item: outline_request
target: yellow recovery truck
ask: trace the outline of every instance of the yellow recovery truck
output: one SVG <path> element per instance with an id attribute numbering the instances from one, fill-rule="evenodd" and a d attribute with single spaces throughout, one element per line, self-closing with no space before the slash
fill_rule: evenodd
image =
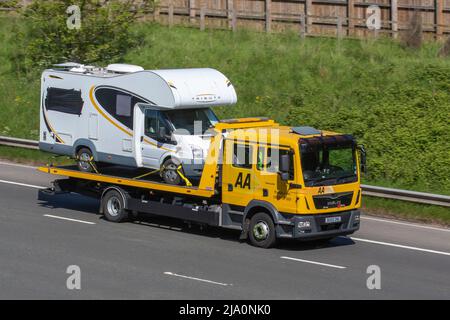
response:
<path id="1" fill-rule="evenodd" d="M 152 181 L 147 174 L 134 177 L 132 173 L 118 168 L 92 173 L 80 172 L 75 167 L 57 167 L 49 165 L 38 169 L 43 172 L 67 177 L 54 182 L 54 187 L 43 192 L 47 195 L 62 192 L 72 192 L 100 198 L 100 211 L 109 221 L 121 222 L 140 212 L 176 218 L 199 224 L 241 230 L 241 239 L 249 239 L 252 245 L 267 248 L 273 246 L 279 238 L 311 240 L 326 239 L 351 234 L 359 229 L 360 217 L 359 208 L 361 204 L 360 172 L 365 166 L 365 149 L 357 145 L 352 136 L 322 131 L 309 127 L 293 127 L 281 126 L 273 121 L 262 118 L 246 118 L 220 121 L 212 130 L 210 146 L 199 183 L 192 185 L 186 178 L 186 185 L 169 185 L 161 181 Z"/>

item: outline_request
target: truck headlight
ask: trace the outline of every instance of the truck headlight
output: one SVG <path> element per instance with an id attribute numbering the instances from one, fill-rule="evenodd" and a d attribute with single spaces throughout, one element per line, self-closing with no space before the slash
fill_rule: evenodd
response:
<path id="1" fill-rule="evenodd" d="M 298 224 L 298 228 L 310 228 L 311 224 L 310 221 L 300 221 Z"/>
<path id="2" fill-rule="evenodd" d="M 202 159 L 203 157 L 203 149 L 193 145 L 189 146 L 191 147 L 192 153 L 194 159 Z"/>

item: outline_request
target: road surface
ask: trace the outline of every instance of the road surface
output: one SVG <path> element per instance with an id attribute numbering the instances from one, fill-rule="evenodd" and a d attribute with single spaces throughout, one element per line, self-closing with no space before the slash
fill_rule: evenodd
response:
<path id="1" fill-rule="evenodd" d="M 191 228 L 179 221 L 160 217 L 143 217 L 138 221 L 117 224 L 106 221 L 98 213 L 98 202 L 78 195 L 60 195 L 44 200 L 38 200 L 39 187 L 48 187 L 53 177 L 37 172 L 35 168 L 13 164 L 0 163 L 0 299 L 450 299 L 450 229 L 363 216 L 361 230 L 350 237 L 338 237 L 325 246 L 295 242 L 283 242 L 276 248 L 267 250 L 256 248 L 238 240 L 238 232 L 212 228 L 202 231 L 197 227 Z M 81 289 L 68 290 L 67 285 L 67 268 L 72 265 L 79 266 L 81 274 Z M 370 265 L 379 266 L 381 274 L 381 289 L 368 290 L 367 279 L 372 275 L 366 272 Z"/>

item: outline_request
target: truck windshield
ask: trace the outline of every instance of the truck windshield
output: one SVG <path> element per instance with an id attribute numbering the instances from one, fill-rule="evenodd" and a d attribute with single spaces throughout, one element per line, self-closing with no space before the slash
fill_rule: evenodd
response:
<path id="1" fill-rule="evenodd" d="M 192 109 L 172 110 L 164 112 L 172 123 L 175 129 L 177 134 L 182 134 L 199 135 L 204 134 L 207 130 L 213 126 L 218 122 L 218 118 L 211 109 L 207 108 L 196 109 Z"/>
<path id="2" fill-rule="evenodd" d="M 341 141 L 337 142 L 330 139 L 315 138 L 311 144 L 306 141 L 309 139 L 301 139 L 301 162 L 304 181 L 306 186 L 315 186 L 332 185 L 355 182 L 357 181 L 357 170 L 355 152 L 355 142 L 351 139 L 345 138 Z"/>

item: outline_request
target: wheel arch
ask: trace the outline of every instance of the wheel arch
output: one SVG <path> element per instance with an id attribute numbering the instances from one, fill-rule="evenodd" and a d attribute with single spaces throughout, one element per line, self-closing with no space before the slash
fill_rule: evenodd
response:
<path id="1" fill-rule="evenodd" d="M 98 156 L 96 148 L 93 142 L 87 139 L 77 139 L 73 145 L 73 156 L 76 157 L 77 152 L 82 148 L 84 147 L 89 149 L 91 151 L 94 158 L 94 161 L 98 161 Z"/>
<path id="2" fill-rule="evenodd" d="M 255 214 L 259 212 L 264 212 L 268 214 L 272 219 L 275 225 L 276 224 L 278 223 L 278 212 L 277 210 L 271 203 L 263 201 L 256 200 L 252 200 L 246 207 L 244 211 L 243 219 L 244 223 L 247 220 L 251 219 L 251 217 Z"/>
<path id="3" fill-rule="evenodd" d="M 118 192 L 121 196 L 124 204 L 124 209 L 127 209 L 128 205 L 128 201 L 127 200 L 129 197 L 128 193 L 120 187 L 113 185 L 104 188 L 100 197 L 100 207 L 99 212 L 100 214 L 104 214 L 103 207 L 103 200 L 105 196 L 109 191 L 114 190 Z"/>

